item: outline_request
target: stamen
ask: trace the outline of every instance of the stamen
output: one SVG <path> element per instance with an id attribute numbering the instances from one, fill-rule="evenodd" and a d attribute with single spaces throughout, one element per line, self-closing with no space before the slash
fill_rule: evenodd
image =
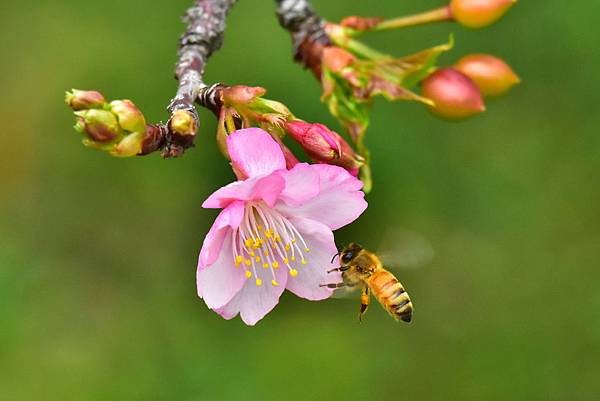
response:
<path id="1" fill-rule="evenodd" d="M 247 203 L 242 222 L 232 235 L 234 265 L 238 267 L 242 264 L 252 268 L 243 271 L 247 278 L 254 277 L 256 286 L 262 286 L 263 279 L 258 276 L 255 263 L 262 265 L 264 269 L 269 269 L 272 277 L 271 283 L 274 287 L 279 285 L 275 273 L 275 269 L 279 269 L 282 264 L 287 268 L 291 277 L 296 277 L 299 271 L 292 267 L 294 262 L 299 261 L 303 265 L 307 265 L 307 260 L 303 254 L 310 251 L 304 239 L 299 232 L 288 219 L 275 210 L 267 207 L 261 202 Z"/>

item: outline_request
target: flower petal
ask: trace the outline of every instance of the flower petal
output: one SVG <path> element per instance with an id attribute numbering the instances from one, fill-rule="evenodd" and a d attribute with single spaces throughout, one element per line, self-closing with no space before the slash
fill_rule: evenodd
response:
<path id="1" fill-rule="evenodd" d="M 255 285 L 255 277 L 248 279 L 243 287 L 232 300 L 224 306 L 214 310 L 226 319 L 230 319 L 234 317 L 239 313 L 243 321 L 248 325 L 253 326 L 275 307 L 279 301 L 281 295 L 286 287 L 287 273 L 285 269 L 280 268 L 275 270 L 276 279 L 279 285 L 275 286 L 271 285 L 271 277 L 267 270 L 258 271 L 264 283 L 260 286 Z"/>
<path id="2" fill-rule="evenodd" d="M 228 229 L 226 234 L 218 257 L 214 263 L 197 271 L 197 287 L 199 296 L 204 299 L 207 306 L 212 309 L 220 308 L 229 302 L 240 290 L 246 281 L 243 269 L 236 267 L 233 259 L 232 240 L 232 230 Z"/>
<path id="3" fill-rule="evenodd" d="M 198 268 L 201 269 L 212 264 L 217 258 L 220 252 L 226 233 L 230 231 L 231 228 L 237 228 L 243 218 L 245 205 L 244 202 L 236 201 L 227 206 L 217 217 L 211 228 L 205 238 L 200 253 L 198 265 Z"/>
<path id="4" fill-rule="evenodd" d="M 337 229 L 354 221 L 367 208 L 367 203 L 364 199 L 364 194 L 360 189 L 363 183 L 341 167 L 323 164 L 310 165 L 310 167 L 319 174 L 320 193 L 300 206 L 288 205 L 280 201 L 276 206 L 277 210 L 289 217 L 302 217 L 323 223 L 333 230 Z"/>
<path id="5" fill-rule="evenodd" d="M 296 165 L 289 171 L 283 170 L 278 173 L 285 179 L 285 187 L 281 194 L 280 198 L 289 205 L 296 206 L 300 205 L 315 197 L 319 192 L 319 174 L 307 163 L 301 163 Z"/>
<path id="6" fill-rule="evenodd" d="M 235 201 L 263 200 L 272 207 L 285 187 L 285 179 L 277 174 L 273 174 L 265 176 L 250 178 L 246 180 L 233 182 L 217 190 L 206 199 L 202 205 L 203 208 L 223 208 Z"/>
<path id="7" fill-rule="evenodd" d="M 269 174 L 276 170 L 285 169 L 286 165 L 285 159 L 280 147 L 270 135 L 264 130 L 257 128 L 248 128 L 235 131 L 227 137 L 227 149 L 235 170 L 242 173 L 247 177 L 254 177 Z"/>
<path id="8" fill-rule="evenodd" d="M 327 273 L 327 271 L 338 266 L 331 263 L 332 256 L 338 252 L 335 245 L 333 233 L 326 225 L 312 220 L 301 218 L 294 218 L 289 220 L 300 233 L 306 242 L 310 250 L 305 256 L 307 263 L 299 268 L 297 276 L 288 278 L 286 288 L 298 296 L 310 300 L 320 300 L 328 298 L 332 295 L 332 290 L 328 288 L 319 286 L 320 284 L 337 283 L 341 281 L 341 276 L 339 272 L 335 272 Z"/>

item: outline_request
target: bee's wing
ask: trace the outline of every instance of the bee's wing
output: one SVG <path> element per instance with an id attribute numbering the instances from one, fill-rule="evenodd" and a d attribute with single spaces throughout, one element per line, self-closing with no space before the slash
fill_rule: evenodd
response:
<path id="1" fill-rule="evenodd" d="M 435 254 L 432 244 L 425 236 L 413 231 L 396 227 L 394 228 L 387 228 L 384 234 L 380 245 L 378 254 L 386 269 L 394 270 L 403 269 L 414 269 L 422 267 L 431 262 Z"/>

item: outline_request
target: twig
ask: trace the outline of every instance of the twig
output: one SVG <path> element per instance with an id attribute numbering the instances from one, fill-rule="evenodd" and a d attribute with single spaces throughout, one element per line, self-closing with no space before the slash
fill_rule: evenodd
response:
<path id="1" fill-rule="evenodd" d="M 170 117 L 167 123 L 154 125 L 160 133 L 161 138 L 154 141 L 154 145 L 147 148 L 145 154 L 155 150 L 162 149 L 162 157 L 175 157 L 181 155 L 185 150 L 193 145 L 199 124 L 199 117 L 194 105 L 195 101 L 215 112 L 219 107 L 218 84 L 208 87 L 202 80 L 205 65 L 209 57 L 220 48 L 223 42 L 223 33 L 225 29 L 225 18 L 237 0 L 197 0 L 186 12 L 183 19 L 187 24 L 187 29 L 181 37 L 179 43 L 178 60 L 175 67 L 175 78 L 180 82 L 176 95 L 171 101 L 168 107 Z M 184 112 L 191 118 L 190 125 L 191 129 L 186 132 L 182 132 L 173 126 L 173 117 L 175 112 Z"/>
<path id="2" fill-rule="evenodd" d="M 292 36 L 295 60 L 311 70 L 319 80 L 321 75 L 321 56 L 324 48 L 332 44 L 325 30 L 325 20 L 318 15 L 307 0 L 276 0 L 278 5 L 277 16 L 281 26 L 290 32 Z"/>

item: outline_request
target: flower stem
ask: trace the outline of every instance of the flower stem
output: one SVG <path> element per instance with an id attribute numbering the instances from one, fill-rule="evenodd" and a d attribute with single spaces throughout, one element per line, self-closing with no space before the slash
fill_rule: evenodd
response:
<path id="1" fill-rule="evenodd" d="M 383 21 L 375 25 L 367 31 L 353 31 L 352 34 L 356 36 L 368 31 L 382 31 L 403 28 L 425 24 L 444 21 L 448 21 L 452 19 L 452 15 L 449 6 L 446 6 L 422 13 L 400 17 Z"/>
<path id="2" fill-rule="evenodd" d="M 337 44 L 345 48 L 359 56 L 369 59 L 377 59 L 390 58 L 390 56 L 383 53 L 377 51 L 363 43 L 359 41 L 348 38 L 341 43 Z"/>

